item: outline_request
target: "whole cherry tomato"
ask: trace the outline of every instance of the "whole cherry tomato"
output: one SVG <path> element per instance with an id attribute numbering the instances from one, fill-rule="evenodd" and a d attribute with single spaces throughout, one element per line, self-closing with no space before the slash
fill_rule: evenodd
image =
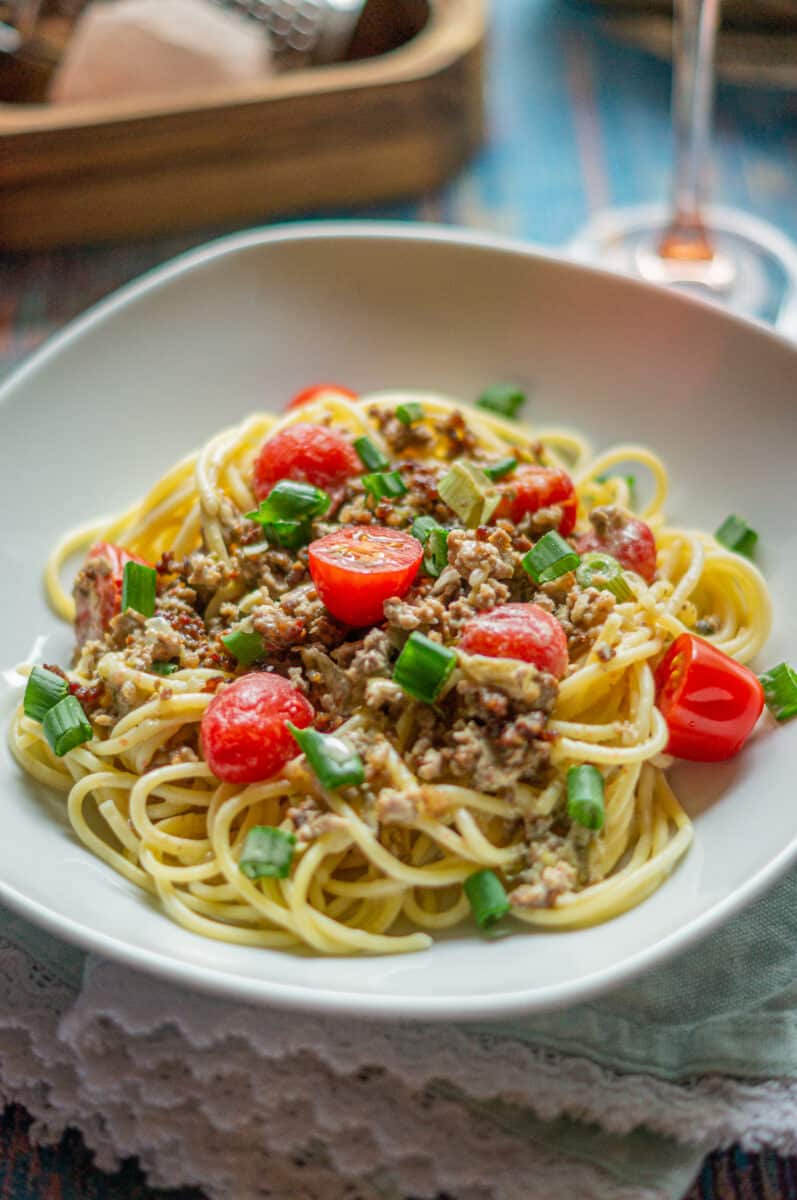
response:
<path id="1" fill-rule="evenodd" d="M 356 393 L 349 389 L 335 384 L 317 384 L 306 388 L 295 394 L 288 402 L 286 406 L 286 412 L 302 406 L 326 394 L 337 394 L 349 400 L 356 400 L 358 397 Z"/>
<path id="2" fill-rule="evenodd" d="M 566 636 L 561 625 L 553 616 L 537 605 L 530 603 L 508 603 L 481 613 L 467 621 L 463 627 L 460 642 L 461 649 L 468 653 L 517 659 L 534 664 L 541 670 L 560 678 L 565 674 L 568 664 L 568 649 Z"/>
<path id="3" fill-rule="evenodd" d="M 356 627 L 382 622 L 384 601 L 392 597 L 403 597 L 410 589 L 423 557 L 423 547 L 417 539 L 407 533 L 375 525 L 342 527 L 309 544 L 309 567 L 318 595 L 331 613 L 342 622 Z"/>
<path id="4" fill-rule="evenodd" d="M 511 477 L 498 486 L 503 496 L 496 510 L 496 516 L 509 518 L 517 524 L 525 515 L 556 506 L 560 508 L 562 514 L 557 529 L 562 536 L 567 536 L 575 526 L 577 506 L 577 499 L 574 485 L 568 473 L 559 468 L 550 468 L 531 464 L 518 467 Z"/>
<path id="5" fill-rule="evenodd" d="M 101 638 L 112 618 L 120 612 L 124 567 L 127 562 L 134 561 L 147 566 L 151 565 L 143 559 L 112 543 L 101 541 L 92 545 L 88 551 L 83 569 L 79 573 L 75 582 L 74 595 L 76 608 L 75 625 L 76 638 L 79 646 L 90 640 Z"/>
<path id="6" fill-rule="evenodd" d="M 301 752 L 285 723 L 290 721 L 299 728 L 306 728 L 313 720 L 314 710 L 304 695 L 282 677 L 274 674 L 256 672 L 242 676 L 216 694 L 203 714 L 200 731 L 203 754 L 213 774 L 225 782 L 248 784 L 268 779 L 280 771 L 288 761 Z"/>
<path id="7" fill-rule="evenodd" d="M 703 639 L 685 632 L 675 640 L 659 666 L 656 675 L 656 703 L 667 723 L 670 733 L 667 752 L 682 759 L 705 762 L 721 761 L 736 754 L 754 727 L 762 711 L 765 699 L 761 683 L 753 672 Z"/>
<path id="8" fill-rule="evenodd" d="M 264 499 L 280 479 L 303 481 L 324 489 L 334 488 L 362 472 L 362 464 L 351 443 L 341 435 L 325 427 L 311 424 L 296 424 L 282 430 L 263 444 L 254 465 L 253 488 L 258 501 Z"/>
<path id="9" fill-rule="evenodd" d="M 605 531 L 600 533 L 593 529 L 579 536 L 576 541 L 576 548 L 580 554 L 593 552 L 606 553 L 618 560 L 624 569 L 634 572 L 650 583 L 654 580 L 656 571 L 656 546 L 654 536 L 649 526 L 644 522 L 634 517 L 623 517 L 615 523 L 607 525 Z"/>

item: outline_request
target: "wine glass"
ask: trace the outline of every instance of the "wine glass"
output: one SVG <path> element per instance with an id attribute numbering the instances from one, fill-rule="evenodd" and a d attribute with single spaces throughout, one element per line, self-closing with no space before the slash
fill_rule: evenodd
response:
<path id="1" fill-rule="evenodd" d="M 797 248 L 787 237 L 766 222 L 738 210 L 706 205 L 706 173 L 711 137 L 716 42 L 721 0 L 675 0 L 672 112 L 674 131 L 674 165 L 673 194 L 671 206 L 649 205 L 597 214 L 568 246 L 575 257 L 659 283 L 677 286 L 720 302 L 736 312 L 768 321 L 797 337 Z"/>

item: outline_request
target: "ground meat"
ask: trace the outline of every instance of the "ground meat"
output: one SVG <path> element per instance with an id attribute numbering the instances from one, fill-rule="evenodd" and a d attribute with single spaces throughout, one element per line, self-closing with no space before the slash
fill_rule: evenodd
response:
<path id="1" fill-rule="evenodd" d="M 446 612 L 444 604 L 434 596 L 420 594 L 415 597 L 405 601 L 394 598 L 387 600 L 384 605 L 384 614 L 389 626 L 407 632 L 420 629 L 427 631 L 432 628 L 442 628 Z"/>
<path id="2" fill-rule="evenodd" d="M 337 815 L 319 808 L 314 799 L 307 799 L 296 805 L 288 808 L 286 816 L 293 825 L 299 844 L 308 844 L 324 834 L 346 828 L 346 821 Z"/>
<path id="3" fill-rule="evenodd" d="M 334 722 L 324 722 L 324 728 L 330 728 L 341 721 L 346 713 L 351 711 L 353 687 L 349 674 L 336 664 L 324 650 L 317 646 L 312 645 L 302 648 L 301 655 L 306 693 L 316 710 L 334 717 Z"/>
<path id="4" fill-rule="evenodd" d="M 578 881 L 578 874 L 572 863 L 560 861 L 553 865 L 544 867 L 537 882 L 530 884 L 522 884 L 513 889 L 509 895 L 510 904 L 514 907 L 525 908 L 552 908 L 559 896 L 574 889 Z"/>
<path id="5" fill-rule="evenodd" d="M 369 411 L 369 415 L 375 422 L 383 439 L 393 454 L 400 454 L 410 449 L 428 448 L 434 441 L 434 433 L 427 425 L 419 423 L 405 424 L 396 417 L 393 411 L 374 406 Z"/>
<path id="6" fill-rule="evenodd" d="M 258 606 L 252 610 L 252 628 L 261 636 L 265 648 L 266 656 L 282 656 L 285 652 L 301 645 L 307 640 L 307 630 L 304 620 L 297 616 L 289 616 L 279 604 L 270 603 Z"/>
<path id="7" fill-rule="evenodd" d="M 700 618 L 695 625 L 695 631 L 702 636 L 709 636 L 717 632 L 721 623 L 719 618 L 714 615 L 707 615 Z"/>
<path id="8" fill-rule="evenodd" d="M 510 788 L 518 782 L 539 783 L 545 778 L 550 759 L 550 736 L 546 733 L 547 720 L 555 704 L 558 688 L 553 677 L 536 671 L 529 664 L 522 664 L 526 682 L 524 699 L 517 683 L 501 680 L 501 685 L 488 686 L 463 677 L 435 708 L 426 708 L 418 713 L 418 736 L 408 752 L 408 759 L 420 778 L 430 782 L 448 778 L 467 783 L 479 790 L 493 793 Z"/>
<path id="9" fill-rule="evenodd" d="M 422 797 L 419 788 L 399 790 L 391 787 L 384 787 L 379 791 L 376 802 L 376 814 L 380 825 L 409 825 L 415 820 Z"/>
<path id="10" fill-rule="evenodd" d="M 601 540 L 606 540 L 607 536 L 624 528 L 628 520 L 627 516 L 615 505 L 595 507 L 589 514 L 589 519 L 596 533 Z"/>
<path id="11" fill-rule="evenodd" d="M 582 589 L 575 584 L 575 578 L 572 572 L 546 584 L 532 595 L 531 599 L 546 611 L 554 615 L 561 625 L 568 639 L 568 650 L 570 661 L 575 662 L 589 650 L 597 638 L 604 623 L 614 609 L 616 599 L 610 592 L 593 588 Z"/>

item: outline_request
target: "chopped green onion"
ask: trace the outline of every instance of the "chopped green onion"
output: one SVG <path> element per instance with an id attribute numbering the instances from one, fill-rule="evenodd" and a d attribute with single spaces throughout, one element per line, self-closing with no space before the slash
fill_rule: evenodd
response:
<path id="1" fill-rule="evenodd" d="M 427 703 L 433 703 L 454 669 L 457 657 L 455 651 L 436 642 L 418 632 L 413 632 L 407 640 L 395 665 L 392 678 L 405 692 L 417 699 Z"/>
<path id="2" fill-rule="evenodd" d="M 307 520 L 325 514 L 329 507 L 331 499 L 326 492 L 308 483 L 285 479 L 278 482 L 265 499 L 261 501 L 257 509 L 245 514 L 248 518 L 264 526 L 271 525 L 282 522 L 294 522 Z"/>
<path id="3" fill-rule="evenodd" d="M 163 676 L 171 675 L 179 670 L 179 665 L 168 661 L 153 661 L 151 665 L 151 671 L 156 674 Z"/>
<path id="4" fill-rule="evenodd" d="M 236 629 L 221 637 L 222 642 L 230 654 L 240 663 L 244 665 L 250 665 L 264 657 L 265 649 L 262 638 L 258 633 L 241 629 Z"/>
<path id="5" fill-rule="evenodd" d="M 784 721 L 797 715 L 797 671 L 785 663 L 781 663 L 760 676 L 760 681 L 764 689 L 767 705 L 774 717 L 779 721 Z"/>
<path id="6" fill-rule="evenodd" d="M 759 535 L 741 518 L 734 515 L 729 515 L 716 532 L 716 539 L 728 549 L 751 558 Z"/>
<path id="7" fill-rule="evenodd" d="M 355 450 L 364 466 L 373 472 L 383 470 L 389 466 L 389 461 L 382 452 L 369 437 L 364 435 L 356 439 L 353 444 Z"/>
<path id="8" fill-rule="evenodd" d="M 477 400 L 477 406 L 494 412 L 505 417 L 514 418 L 527 399 L 525 393 L 515 386 L 508 384 L 498 384 L 484 391 Z"/>
<path id="9" fill-rule="evenodd" d="M 380 472 L 364 475 L 361 480 L 366 491 L 377 500 L 387 497 L 394 498 L 404 495 L 408 490 L 399 472 L 395 470 L 388 472 Z"/>
<path id="10" fill-rule="evenodd" d="M 131 608 L 137 611 L 147 618 L 153 617 L 155 610 L 157 572 L 153 567 L 133 561 L 127 561 L 124 566 L 121 603 L 121 612 Z"/>
<path id="11" fill-rule="evenodd" d="M 505 890 L 498 876 L 492 870 L 486 869 L 470 874 L 464 883 L 464 890 L 471 907 L 476 922 L 479 928 L 486 929 L 493 925 L 510 911 L 510 904 Z"/>
<path id="12" fill-rule="evenodd" d="M 304 753 L 309 765 L 324 788 L 333 790 L 346 786 L 360 786 L 364 781 L 365 775 L 363 763 L 359 755 L 345 739 L 332 734 L 325 735 L 312 728 L 299 729 L 288 720 L 286 726 Z"/>
<path id="13" fill-rule="evenodd" d="M 612 479 L 623 479 L 627 486 L 629 494 L 629 500 L 632 507 L 636 505 L 636 476 L 632 474 L 623 475 L 613 472 L 605 472 L 596 477 L 596 481 L 602 483 L 608 482 Z"/>
<path id="14" fill-rule="evenodd" d="M 579 566 L 580 558 L 565 539 L 555 531 L 550 531 L 543 536 L 523 558 L 522 565 L 528 574 L 539 584 L 550 582 Z"/>
<path id="15" fill-rule="evenodd" d="M 488 522 L 501 498 L 485 471 L 476 465 L 463 460 L 454 461 L 450 471 L 438 482 L 438 495 L 452 509 L 467 528 L 475 528 Z"/>
<path id="16" fill-rule="evenodd" d="M 43 720 L 45 714 L 69 694 L 69 685 L 62 677 L 42 667 L 34 666 L 27 680 L 23 701 L 25 715 L 39 722 Z"/>
<path id="17" fill-rule="evenodd" d="M 309 542 L 312 536 L 312 530 L 309 520 L 284 520 L 263 525 L 263 530 L 268 542 L 289 549 L 297 549 Z"/>
<path id="18" fill-rule="evenodd" d="M 582 588 L 592 587 L 612 593 L 619 602 L 630 600 L 633 594 L 629 585 L 624 577 L 621 565 L 613 556 L 596 552 L 590 552 L 583 555 L 576 569 L 576 580 Z"/>
<path id="19" fill-rule="evenodd" d="M 410 425 L 424 418 L 424 410 L 422 405 L 417 402 L 409 402 L 398 406 L 395 411 L 395 415 L 400 422 L 406 425 Z"/>
<path id="20" fill-rule="evenodd" d="M 289 876 L 296 840 L 295 835 L 275 827 L 260 825 L 251 828 L 247 834 L 238 865 L 241 872 L 252 881 L 264 877 L 283 879 Z"/>
<path id="21" fill-rule="evenodd" d="M 448 553 L 447 542 L 449 530 L 439 524 L 432 516 L 422 516 L 415 519 L 411 529 L 412 535 L 418 539 L 424 547 L 423 567 L 427 574 L 435 578 L 439 576 L 448 562 Z"/>
<path id="22" fill-rule="evenodd" d="M 67 695 L 45 713 L 42 722 L 42 730 L 50 748 L 57 757 L 61 757 L 75 747 L 91 740 L 93 736 L 92 728 L 80 703 L 73 695 Z"/>
<path id="23" fill-rule="evenodd" d="M 591 765 L 583 764 L 569 767 L 567 778 L 567 811 L 572 820 L 590 830 L 599 831 L 603 827 L 605 815 L 604 792 L 604 780 L 599 770 Z"/>
<path id="24" fill-rule="evenodd" d="M 513 457 L 507 457 L 492 466 L 485 466 L 483 470 L 490 480 L 494 482 L 499 480 L 514 470 L 517 465 L 517 459 Z"/>

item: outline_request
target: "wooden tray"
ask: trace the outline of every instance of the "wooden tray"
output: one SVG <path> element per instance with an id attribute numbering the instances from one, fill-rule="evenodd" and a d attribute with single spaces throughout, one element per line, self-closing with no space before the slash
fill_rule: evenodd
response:
<path id="1" fill-rule="evenodd" d="M 136 237 L 210 224 L 264 219 L 293 212 L 395 199 L 435 188 L 456 171 L 479 144 L 483 134 L 483 54 L 486 32 L 486 0 L 428 0 L 428 18 L 420 32 L 403 46 L 369 59 L 292 72 L 244 87 L 158 101 L 153 97 L 76 105 L 0 104 L 0 248 L 17 250 Z"/>

